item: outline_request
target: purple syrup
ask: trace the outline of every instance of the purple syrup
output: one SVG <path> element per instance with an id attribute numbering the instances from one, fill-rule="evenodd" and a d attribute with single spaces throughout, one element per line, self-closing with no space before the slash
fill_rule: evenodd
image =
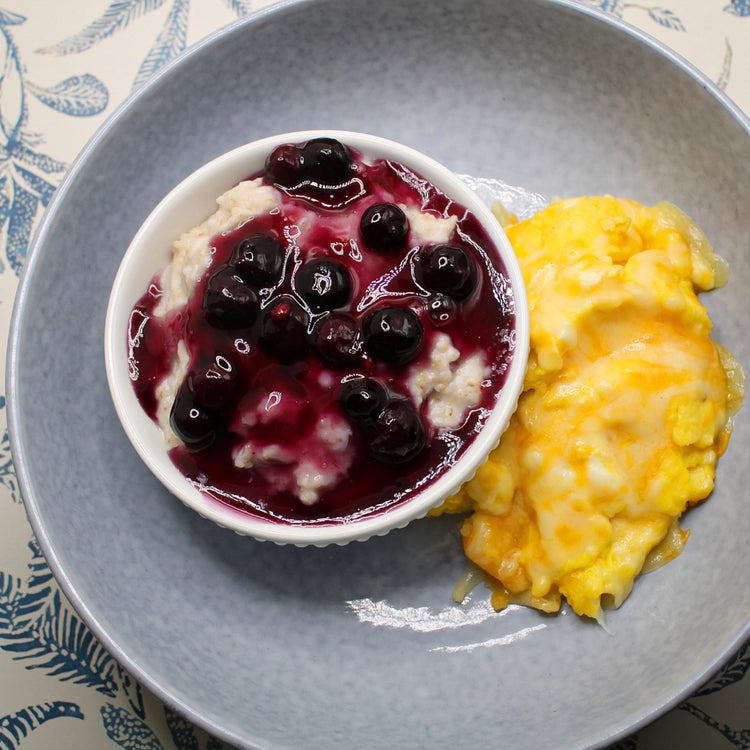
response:
<path id="1" fill-rule="evenodd" d="M 191 360 L 181 399 L 194 398 L 216 426 L 214 439 L 197 450 L 181 445 L 169 451 L 174 464 L 208 496 L 248 513 L 292 524 L 340 522 L 372 514 L 404 501 L 455 462 L 484 423 L 502 387 L 513 354 L 514 304 L 509 279 L 490 239 L 473 215 L 404 166 L 383 159 L 367 165 L 356 152 L 349 151 L 349 163 L 334 163 L 317 147 L 304 163 L 305 145 L 279 149 L 263 180 L 275 184 L 282 197 L 281 209 L 248 221 L 233 230 L 212 239 L 212 263 L 186 305 L 162 318 L 153 316 L 161 294 L 158 273 L 132 313 L 129 335 L 131 378 L 142 408 L 156 419 L 156 385 L 170 372 L 179 341 L 184 339 Z M 450 240 L 469 257 L 474 277 L 470 293 L 439 289 L 440 281 L 420 284 L 419 249 L 409 234 L 401 249 L 371 248 L 359 232 L 360 218 L 372 203 L 398 204 L 442 217 L 457 216 L 458 224 Z M 411 367 L 427 364 L 434 339 L 440 333 L 448 334 L 464 360 L 481 349 L 489 362 L 491 387 L 483 388 L 480 402 L 457 429 L 433 431 L 420 414 L 403 409 Z M 289 488 L 291 468 L 283 460 L 266 462 L 263 470 L 235 467 L 231 454 L 249 438 L 258 446 L 280 446 L 286 455 L 322 466 L 337 462 L 329 447 L 316 438 L 316 431 L 324 419 L 348 422 L 352 436 L 347 452 L 352 464 L 312 505 L 304 505 Z M 258 315 L 228 315 L 217 324 L 216 305 L 205 307 L 210 279 L 237 270 L 238 257 L 247 265 L 254 257 L 265 268 L 273 265 L 272 286 L 258 289 L 249 273 L 238 273 L 230 294 L 242 300 L 245 282 L 261 302 Z M 380 357 L 366 346 L 366 325 L 376 311 L 393 306 L 404 308 L 411 327 L 416 319 L 420 338 L 413 350 L 401 341 L 407 360 Z M 341 404 L 357 378 L 378 384 L 380 411 L 363 418 Z M 286 255 L 279 270 L 268 259 L 277 243 Z M 231 396 L 221 397 L 222 382 L 231 383 Z M 299 275 L 300 267 L 323 271 Z M 300 333 L 300 315 L 308 336 Z M 455 273 L 445 275 L 455 285 Z"/>

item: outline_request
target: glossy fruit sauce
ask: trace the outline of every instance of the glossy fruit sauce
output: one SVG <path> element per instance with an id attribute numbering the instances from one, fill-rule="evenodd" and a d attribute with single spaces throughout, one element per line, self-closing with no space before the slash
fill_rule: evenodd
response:
<path id="1" fill-rule="evenodd" d="M 153 314 L 162 293 L 158 273 L 131 315 L 132 380 L 142 407 L 156 420 L 156 385 L 171 371 L 180 339 L 189 352 L 188 371 L 171 408 L 170 425 L 182 442 L 169 452 L 174 463 L 193 484 L 210 497 L 254 515 L 293 524 L 338 522 L 375 513 L 404 501 L 443 472 L 460 456 L 487 418 L 505 381 L 514 346 L 514 302 L 509 280 L 493 244 L 473 215 L 406 167 L 383 159 L 366 163 L 358 153 L 329 138 L 275 148 L 261 174 L 250 176 L 280 191 L 280 207 L 211 239 L 212 262 L 185 306 L 160 318 Z M 406 384 L 415 368 L 427 366 L 436 336 L 446 333 L 460 354 L 457 364 L 482 351 L 487 364 L 479 398 L 455 428 L 436 428 L 427 418 L 426 403 L 416 405 Z M 420 244 L 403 208 L 458 219 L 448 243 Z M 301 471 L 306 488 L 312 485 L 312 495 L 299 491 Z"/>

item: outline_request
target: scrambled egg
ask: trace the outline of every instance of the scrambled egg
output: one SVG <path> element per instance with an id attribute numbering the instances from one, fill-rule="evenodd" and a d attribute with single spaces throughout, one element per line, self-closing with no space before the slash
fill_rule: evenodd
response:
<path id="1" fill-rule="evenodd" d="M 461 527 L 466 556 L 480 567 L 493 592 L 492 604 L 499 609 L 516 602 L 556 612 L 563 596 L 577 614 L 600 618 L 602 604 L 619 606 L 630 593 L 635 576 L 678 555 L 690 534 L 677 525 L 682 512 L 712 492 L 716 462 L 727 446 L 734 416 L 744 396 L 744 372 L 730 353 L 709 338 L 711 323 L 696 294 L 727 282 L 727 264 L 714 253 L 702 232 L 674 206 L 662 202 L 651 208 L 610 196 L 559 201 L 527 220 L 506 227 L 527 283 L 531 320 L 531 351 L 524 389 L 508 430 L 484 467 L 437 512 L 473 511 Z"/>

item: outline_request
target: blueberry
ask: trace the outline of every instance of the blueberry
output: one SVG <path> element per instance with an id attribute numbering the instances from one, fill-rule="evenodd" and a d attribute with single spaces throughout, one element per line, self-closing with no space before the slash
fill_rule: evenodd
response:
<path id="1" fill-rule="evenodd" d="M 198 402 L 210 410 L 219 410 L 224 408 L 232 402 L 238 386 L 238 374 L 236 368 L 232 365 L 231 361 L 222 355 L 217 355 L 211 364 L 189 374 L 187 379 L 188 387 Z"/>
<path id="2" fill-rule="evenodd" d="M 203 306 L 208 322 L 217 328 L 230 329 L 249 327 L 257 317 L 259 305 L 256 293 L 246 285 L 230 266 L 222 266 L 211 274 L 206 283 L 203 300 Z"/>
<path id="3" fill-rule="evenodd" d="M 218 423 L 216 414 L 199 402 L 189 388 L 189 383 L 185 381 L 177 393 L 170 412 L 170 425 L 177 436 L 191 451 L 201 451 L 211 446 L 216 440 Z"/>
<path id="4" fill-rule="evenodd" d="M 368 425 L 374 423 L 385 407 L 388 400 L 388 396 L 385 387 L 373 378 L 358 377 L 343 382 L 339 395 L 339 402 L 344 413 L 355 422 L 361 425 Z"/>
<path id="5" fill-rule="evenodd" d="M 429 299 L 428 306 L 428 315 L 436 327 L 442 327 L 450 324 L 457 318 L 459 307 L 457 301 L 447 295 L 441 294 L 436 294 Z"/>
<path id="6" fill-rule="evenodd" d="M 477 274 L 475 264 L 465 249 L 454 245 L 441 244 L 427 247 L 420 250 L 414 270 L 416 281 L 427 290 L 445 294 L 459 301 L 466 299 L 471 293 L 477 284 Z"/>
<path id="7" fill-rule="evenodd" d="M 421 348 L 423 336 L 422 325 L 416 313 L 409 308 L 393 306 L 379 309 L 365 319 L 363 330 L 366 344 L 371 354 L 386 363 L 400 365 L 407 363 L 416 357 Z"/>
<path id="8" fill-rule="evenodd" d="M 296 277 L 296 290 L 314 312 L 328 311 L 343 306 L 348 302 L 351 291 L 351 281 L 349 273 L 346 267 L 337 260 L 323 258 L 309 260 L 298 271 Z"/>
<path id="9" fill-rule="evenodd" d="M 416 458 L 426 445 L 426 437 L 424 427 L 417 411 L 410 401 L 403 398 L 390 400 L 379 414 L 372 426 L 368 431 L 368 446 L 373 457 L 384 463 L 404 463 Z"/>
<path id="10" fill-rule="evenodd" d="M 347 148 L 340 142 L 332 138 L 317 138 L 307 142 L 301 149 L 302 166 L 306 177 L 319 184 L 330 185 L 340 184 L 348 179 L 352 164 L 352 158 Z"/>
<path id="11" fill-rule="evenodd" d="M 242 239 L 234 249 L 230 262 L 234 266 L 235 272 L 245 283 L 257 289 L 272 286 L 277 283 L 281 276 L 286 255 L 284 249 L 276 239 L 268 235 L 258 234 Z"/>
<path id="12" fill-rule="evenodd" d="M 334 368 L 341 369 L 349 367 L 361 360 L 363 351 L 363 343 L 357 322 L 352 316 L 345 313 L 334 313 L 325 317 L 317 324 L 313 336 L 313 346 L 316 353 L 323 362 Z"/>
<path id="13" fill-rule="evenodd" d="M 363 213 L 360 219 L 360 233 L 365 242 L 374 249 L 384 251 L 394 250 L 403 247 L 407 238 L 409 230 L 408 220 L 403 210 L 395 204 L 381 202 L 369 206 Z"/>
<path id="14" fill-rule="evenodd" d="M 275 148 L 267 158 L 265 163 L 264 176 L 268 182 L 289 188 L 299 184 L 302 180 L 302 162 L 300 149 L 292 144 L 284 144 Z"/>
<path id="15" fill-rule="evenodd" d="M 307 314 L 293 298 L 284 296 L 274 299 L 264 311 L 260 323 L 259 344 L 267 353 L 284 363 L 292 363 L 304 359 L 309 345 L 307 332 L 308 324 Z"/>

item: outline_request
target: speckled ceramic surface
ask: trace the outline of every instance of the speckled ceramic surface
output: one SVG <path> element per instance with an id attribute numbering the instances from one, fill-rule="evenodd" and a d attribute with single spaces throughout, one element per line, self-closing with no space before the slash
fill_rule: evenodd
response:
<path id="1" fill-rule="evenodd" d="M 414 1 L 320 0 L 290 3 L 216 35 L 141 89 L 84 150 L 52 202 L 27 263 L 10 340 L 10 420 L 17 471 L 34 530 L 66 594 L 102 641 L 138 679 L 199 724 L 240 747 L 259 748 L 578 748 L 600 746 L 642 725 L 704 682 L 747 639 L 750 602 L 750 524 L 746 510 L 748 421 L 741 412 L 712 499 L 687 517 L 693 535 L 680 560 L 639 581 L 632 597 L 608 619 L 608 632 L 565 611 L 554 617 L 516 608 L 493 614 L 479 590 L 460 608 L 449 597 L 463 564 L 455 519 L 427 520 L 367 543 L 325 550 L 281 548 L 240 538 L 197 517 L 162 489 L 130 447 L 111 406 L 104 371 L 101 329 L 110 286 L 124 249 L 149 211 L 180 178 L 217 154 L 267 133 L 306 128 L 362 129 L 415 146 L 459 172 L 501 178 L 549 196 L 610 192 L 648 202 L 667 198 L 692 215 L 733 267 L 728 288 L 706 299 L 720 337 L 746 364 L 750 359 L 746 328 L 750 263 L 747 252 L 746 197 L 750 191 L 750 140 L 747 122 L 710 84 L 599 14 L 539 0 Z"/>

